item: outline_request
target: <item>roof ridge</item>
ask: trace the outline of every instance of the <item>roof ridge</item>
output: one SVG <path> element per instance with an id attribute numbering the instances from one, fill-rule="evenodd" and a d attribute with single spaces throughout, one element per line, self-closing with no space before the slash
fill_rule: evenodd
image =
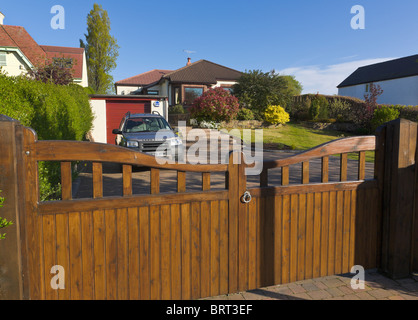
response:
<path id="1" fill-rule="evenodd" d="M 170 71 L 172 70 L 164 69 L 152 69 L 152 70 L 144 72 L 145 73 L 138 74 L 134 76 L 120 80 L 116 82 L 117 84 L 122 82 L 123 81 L 128 81 L 138 77 L 141 76 L 157 71 Z"/>
<path id="2" fill-rule="evenodd" d="M 4 31 L 12 42 L 16 45 L 16 47 L 20 49 L 21 50 L 19 46 L 16 42 L 10 35 L 8 31 L 7 31 L 5 27 L 8 25 L 1 25 L 1 27 L 2 27 Z"/>
<path id="3" fill-rule="evenodd" d="M 173 74 L 178 72 L 195 65 L 204 61 L 207 61 L 203 59 L 202 59 L 200 60 L 199 60 L 190 64 L 173 71 L 172 72 L 165 75 L 162 77 L 167 77 L 172 75 Z"/>

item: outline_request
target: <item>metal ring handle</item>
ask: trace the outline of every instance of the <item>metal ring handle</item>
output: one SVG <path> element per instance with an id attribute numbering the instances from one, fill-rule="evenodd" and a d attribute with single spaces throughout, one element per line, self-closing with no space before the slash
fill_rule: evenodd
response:
<path id="1" fill-rule="evenodd" d="M 241 196 L 241 201 L 246 204 L 250 203 L 252 199 L 252 197 L 250 193 L 251 192 L 246 191 L 242 197 Z"/>

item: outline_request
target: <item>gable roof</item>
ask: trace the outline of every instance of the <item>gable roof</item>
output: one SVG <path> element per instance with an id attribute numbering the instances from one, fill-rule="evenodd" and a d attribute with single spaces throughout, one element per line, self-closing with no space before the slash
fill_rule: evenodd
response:
<path id="1" fill-rule="evenodd" d="M 49 62 L 52 62 L 53 58 L 63 58 L 61 57 L 69 58 L 73 60 L 73 70 L 74 72 L 73 77 L 77 79 L 81 79 L 83 72 L 83 64 L 84 50 L 83 48 L 63 47 L 53 46 L 49 46 L 41 45 L 41 47 L 45 52 Z"/>
<path id="2" fill-rule="evenodd" d="M 40 64 L 44 63 L 48 57 L 44 51 L 35 41 L 23 27 L 17 26 L 0 25 L 0 46 L 9 47 L 19 48 L 24 55 L 28 58 L 33 65 Z"/>
<path id="3" fill-rule="evenodd" d="M 196 83 L 215 84 L 220 80 L 233 81 L 237 81 L 242 75 L 242 73 L 236 70 L 205 60 L 200 60 L 163 76 L 163 78 L 168 79 L 172 82 Z"/>
<path id="4" fill-rule="evenodd" d="M 115 83 L 116 85 L 133 86 L 147 86 L 149 85 L 157 82 L 165 75 L 172 72 L 172 70 L 163 70 L 155 69 L 150 71 L 119 81 Z"/>
<path id="5" fill-rule="evenodd" d="M 33 66 L 41 65 L 52 62 L 52 59 L 56 57 L 61 57 L 70 58 L 74 60 L 73 69 L 74 72 L 73 77 L 76 79 L 81 79 L 83 75 L 84 52 L 84 48 L 79 48 L 39 45 L 29 34 L 24 27 L 18 26 L 0 25 L 0 47 L 18 48 Z"/>
<path id="6" fill-rule="evenodd" d="M 406 57 L 389 61 L 366 66 L 359 68 L 339 85 L 336 87 L 339 88 L 361 84 L 365 84 L 380 81 L 389 80 L 407 77 L 418 75 L 418 55 L 414 55 L 412 56 Z"/>

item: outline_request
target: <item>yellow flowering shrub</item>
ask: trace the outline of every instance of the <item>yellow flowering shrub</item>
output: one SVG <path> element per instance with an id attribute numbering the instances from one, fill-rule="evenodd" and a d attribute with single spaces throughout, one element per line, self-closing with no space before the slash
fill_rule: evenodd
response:
<path id="1" fill-rule="evenodd" d="M 290 117 L 288 113 L 280 106 L 269 106 L 266 110 L 264 114 L 265 121 L 271 124 L 285 124 L 289 122 L 290 122 Z"/>

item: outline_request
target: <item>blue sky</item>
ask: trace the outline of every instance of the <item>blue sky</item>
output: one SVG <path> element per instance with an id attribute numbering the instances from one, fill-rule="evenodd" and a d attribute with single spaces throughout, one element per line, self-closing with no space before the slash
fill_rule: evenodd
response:
<path id="1" fill-rule="evenodd" d="M 303 84 L 305 93 L 337 94 L 336 86 L 360 66 L 395 58 L 417 54 L 418 38 L 418 0 L 391 1 L 387 0 L 216 0 L 209 1 L 191 0 L 161 0 L 157 1 L 129 0 L 109 1 L 71 0 L 24 0 L 4 1 L 0 2 L 0 11 L 6 16 L 3 24 L 23 26 L 40 45 L 78 46 L 86 31 L 86 17 L 96 1 L 108 12 L 112 25 L 112 34 L 117 40 L 120 48 L 117 68 L 113 72 L 115 82 L 156 68 L 174 70 L 184 66 L 187 59 L 186 50 L 196 51 L 191 56 L 193 61 L 204 59 L 242 71 L 257 69 L 265 71 L 275 70 L 283 74 L 292 74 Z M 51 9 L 56 4 L 65 8 L 65 30 L 52 30 L 50 23 L 53 16 Z M 362 5 L 365 10 L 365 30 L 355 30 L 351 29 L 351 20 L 355 15 L 350 12 L 353 5 Z"/>

